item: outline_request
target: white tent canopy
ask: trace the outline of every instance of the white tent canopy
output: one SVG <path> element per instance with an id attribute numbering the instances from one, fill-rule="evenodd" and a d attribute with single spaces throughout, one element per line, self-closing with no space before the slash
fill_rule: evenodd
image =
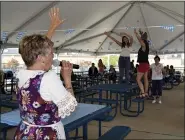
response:
<path id="1" fill-rule="evenodd" d="M 54 6 L 59 7 L 60 9 L 61 16 L 66 19 L 65 23 L 60 27 L 58 29 L 52 39 L 54 41 L 57 52 L 63 52 L 70 51 L 74 52 L 97 53 L 120 53 L 120 47 L 103 34 L 106 31 L 125 32 L 134 36 L 133 53 L 137 52 L 140 46 L 133 32 L 133 27 L 140 28 L 148 33 L 148 36 L 151 43 L 150 47 L 152 51 L 157 51 L 161 53 L 180 53 L 184 52 L 184 2 L 1 2 L 1 32 L 7 32 L 7 42 L 5 41 L 3 46 L 9 48 L 13 47 L 18 47 L 17 37 L 19 32 L 25 32 L 24 36 L 35 33 L 46 33 L 50 23 L 48 15 L 49 9 Z M 174 27 L 173 31 L 161 28 L 161 26 L 169 26 L 169 25 Z M 113 36 L 121 41 L 121 37 L 114 35 Z M 74 29 L 68 34 L 69 29 Z"/>

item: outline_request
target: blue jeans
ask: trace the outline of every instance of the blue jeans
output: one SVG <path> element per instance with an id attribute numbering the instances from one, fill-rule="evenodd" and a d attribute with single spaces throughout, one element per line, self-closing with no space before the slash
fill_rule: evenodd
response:
<path id="1" fill-rule="evenodd" d="M 120 56 L 119 59 L 118 63 L 119 67 L 120 78 L 120 82 L 124 81 L 123 80 L 123 77 L 125 77 L 125 79 L 128 83 L 130 79 L 129 70 L 130 72 L 130 57 L 126 57 Z"/>

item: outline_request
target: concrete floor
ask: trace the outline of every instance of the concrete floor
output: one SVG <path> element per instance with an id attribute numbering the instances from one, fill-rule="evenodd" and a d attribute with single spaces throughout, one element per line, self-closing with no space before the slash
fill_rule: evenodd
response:
<path id="1" fill-rule="evenodd" d="M 161 104 L 155 103 L 157 104 L 152 104 L 151 101 L 146 101 L 145 106 L 145 111 L 139 117 L 133 118 L 129 117 L 125 117 L 121 115 L 118 113 L 116 117 L 113 121 L 109 122 L 104 122 L 102 125 L 102 129 L 103 133 L 107 131 L 112 127 L 117 125 L 121 125 L 130 126 L 132 130 L 130 134 L 125 138 L 128 139 L 184 139 L 184 88 L 184 84 L 182 84 L 170 90 L 164 90 L 163 93 L 163 103 Z M 98 133 L 97 124 L 98 123 L 94 121 L 90 123 L 89 122 L 88 131 L 88 138 L 91 139 L 97 139 Z M 16 129 L 13 129 L 8 132 L 8 139 L 12 139 L 12 135 L 14 134 L 15 130 Z"/>

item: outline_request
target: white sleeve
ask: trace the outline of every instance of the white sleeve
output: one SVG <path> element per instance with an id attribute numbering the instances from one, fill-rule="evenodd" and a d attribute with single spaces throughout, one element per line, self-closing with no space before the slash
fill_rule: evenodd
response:
<path id="1" fill-rule="evenodd" d="M 54 72 L 50 71 L 46 73 L 45 73 L 41 82 L 40 91 L 41 96 L 44 100 L 48 101 L 52 101 L 53 102 L 57 105 L 58 109 L 58 113 L 61 118 L 65 118 L 65 117 L 70 115 L 75 109 L 76 105 L 77 107 L 77 102 L 75 97 L 71 95 L 72 94 L 68 92 L 63 85 L 62 80 L 61 82 L 60 77 Z"/>

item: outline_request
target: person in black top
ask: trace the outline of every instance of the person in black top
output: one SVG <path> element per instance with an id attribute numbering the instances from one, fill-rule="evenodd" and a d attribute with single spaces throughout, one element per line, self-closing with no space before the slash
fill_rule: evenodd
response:
<path id="1" fill-rule="evenodd" d="M 135 68 L 134 65 L 134 61 L 133 59 L 130 63 L 131 67 L 130 67 L 132 72 L 133 72 Z"/>
<path id="2" fill-rule="evenodd" d="M 98 69 L 96 68 L 94 63 L 92 63 L 92 65 L 89 69 L 88 73 L 89 77 L 93 77 L 98 75 Z"/>
<path id="3" fill-rule="evenodd" d="M 166 67 L 166 74 L 169 75 L 169 71 L 170 69 L 168 64 Z"/>
<path id="4" fill-rule="evenodd" d="M 136 66 L 134 69 L 134 74 L 137 74 L 138 69 L 139 65 L 137 63 Z"/>
<path id="5" fill-rule="evenodd" d="M 175 73 L 175 68 L 174 70 L 173 65 L 171 65 L 169 71 L 169 75 L 173 77 Z"/>
<path id="6" fill-rule="evenodd" d="M 147 40 L 147 35 L 146 31 L 144 34 L 141 30 L 139 30 L 140 36 L 137 32 L 135 28 L 134 32 L 141 46 L 138 52 L 138 57 L 137 61 L 139 64 L 139 66 L 137 72 L 137 77 L 136 79 L 141 92 L 141 94 L 137 97 L 142 98 L 148 97 L 148 73 L 150 68 L 149 67 L 148 54 L 149 56 L 149 44 Z M 144 75 L 144 87 L 143 84 L 141 81 L 141 80 Z"/>

